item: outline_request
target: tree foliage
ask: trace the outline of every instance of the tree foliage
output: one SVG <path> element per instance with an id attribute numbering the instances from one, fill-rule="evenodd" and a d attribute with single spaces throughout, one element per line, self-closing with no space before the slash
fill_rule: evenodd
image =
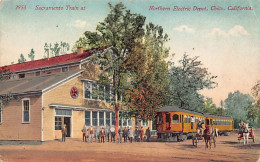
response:
<path id="1" fill-rule="evenodd" d="M 233 117 L 234 119 L 234 125 L 236 129 L 238 127 L 238 123 L 242 120 L 245 122 L 248 122 L 247 117 L 247 109 L 252 106 L 252 104 L 254 101 L 252 97 L 248 94 L 244 94 L 239 92 L 240 91 L 236 91 L 236 92 L 228 94 L 228 98 L 224 100 L 224 106 L 226 110 L 227 115 L 229 115 Z"/>
<path id="2" fill-rule="evenodd" d="M 131 53 L 135 47 L 137 39 L 141 39 L 144 34 L 144 30 L 143 28 L 145 21 L 145 17 L 138 14 L 134 14 L 129 11 L 131 10 L 126 10 L 125 6 L 121 2 L 113 6 L 110 2 L 108 4 L 110 11 L 104 21 L 99 23 L 96 28 L 96 32 L 92 32 L 88 31 L 85 32 L 83 38 L 79 38 L 79 41 L 84 41 L 85 49 L 89 49 L 96 48 L 103 46 L 113 46 L 114 48 L 106 51 L 102 53 L 97 53 L 92 57 L 92 61 L 100 66 L 102 72 L 100 76 L 100 82 L 110 80 L 113 85 L 114 102 L 116 115 L 116 134 L 118 127 L 118 114 L 119 108 L 118 101 L 121 101 L 125 88 L 128 76 L 129 75 L 127 71 L 124 67 L 125 62 L 129 53 Z"/>
<path id="3" fill-rule="evenodd" d="M 28 57 L 32 60 L 30 61 L 34 61 L 35 53 L 36 52 L 32 49 L 34 48 L 32 48 L 29 54 L 28 53 Z"/>
<path id="4" fill-rule="evenodd" d="M 70 50 L 70 46 L 69 43 L 63 42 L 61 40 L 60 44 L 56 42 L 57 43 L 51 44 L 53 43 L 45 43 L 44 48 L 44 55 L 43 57 L 45 58 L 49 57 L 53 57 L 65 54 Z"/>
<path id="5" fill-rule="evenodd" d="M 145 34 L 142 39 L 135 44 L 137 44 L 132 52 L 130 52 L 127 59 L 125 63 L 125 67 L 131 75 L 131 83 L 129 87 L 125 92 L 127 104 L 131 111 L 135 111 L 138 116 L 144 120 L 151 119 L 155 117 L 156 113 L 161 106 L 168 104 L 168 64 L 165 60 L 169 54 L 169 49 L 165 48 L 164 45 L 168 40 L 167 34 L 164 34 L 162 27 L 149 23 L 146 27 Z"/>
<path id="6" fill-rule="evenodd" d="M 27 61 L 26 60 L 23 54 L 21 52 L 20 57 L 18 60 L 18 63 L 22 63 Z"/>
<path id="7" fill-rule="evenodd" d="M 201 61 L 198 61 L 199 56 L 197 56 L 193 58 L 189 58 L 187 54 L 185 53 L 182 58 L 179 62 L 180 66 L 173 65 L 169 71 L 170 89 L 170 103 L 181 107 L 185 107 L 196 110 L 200 110 L 204 105 L 203 96 L 199 94 L 199 90 L 214 88 L 217 86 L 217 83 L 212 80 L 218 76 L 213 76 L 208 72 L 207 68 L 202 67 L 202 65 Z"/>
<path id="8" fill-rule="evenodd" d="M 212 98 L 206 98 L 206 100 L 204 102 L 204 107 L 200 110 L 204 113 L 215 114 L 220 115 L 224 115 L 224 111 L 223 107 L 220 107 L 220 108 L 216 106 L 213 102 Z"/>
<path id="9" fill-rule="evenodd" d="M 4 66 L 0 68 L 0 81 L 4 80 L 7 76 L 9 79 L 9 76 L 13 73 L 10 71 L 11 70 L 6 67 L 8 66 Z"/>
<path id="10" fill-rule="evenodd" d="M 212 98 L 206 98 L 206 100 L 204 102 L 204 107 L 202 108 L 202 112 L 207 113 L 214 114 L 216 112 L 217 106 L 213 103 Z"/>

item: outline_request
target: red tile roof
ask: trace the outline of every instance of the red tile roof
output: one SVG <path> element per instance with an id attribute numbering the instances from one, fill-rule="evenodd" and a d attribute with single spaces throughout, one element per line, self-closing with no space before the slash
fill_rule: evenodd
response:
<path id="1" fill-rule="evenodd" d="M 85 51 L 81 54 L 77 54 L 77 52 L 54 57 L 43 59 L 32 61 L 21 63 L 10 65 L 0 67 L 0 71 L 4 71 L 2 70 L 7 69 L 10 71 L 17 71 L 33 69 L 43 67 L 51 66 L 60 64 L 71 63 L 75 62 L 80 61 L 90 56 L 95 52 L 97 51 L 101 51 L 109 47 L 107 46 L 96 49 L 92 49 L 92 50 Z"/>

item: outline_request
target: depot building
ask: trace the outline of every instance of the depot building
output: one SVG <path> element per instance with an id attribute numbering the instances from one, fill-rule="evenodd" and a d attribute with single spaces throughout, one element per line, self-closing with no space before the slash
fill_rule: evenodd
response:
<path id="1" fill-rule="evenodd" d="M 9 69 L 13 74 L 5 76 L 5 80 L 0 81 L 0 96 L 10 94 L 16 98 L 4 105 L 0 100 L 0 140 L 26 140 L 47 141 L 61 138 L 61 125 L 66 123 L 67 129 L 67 137 L 78 138 L 82 138 L 82 129 L 84 124 L 88 126 L 108 126 L 115 125 L 115 114 L 113 106 L 111 104 L 113 98 L 111 94 L 112 86 L 104 86 L 97 83 L 100 72 L 99 67 L 91 62 L 91 57 L 99 52 L 104 52 L 113 51 L 111 47 L 103 47 L 98 49 L 85 51 L 81 48 L 77 48 L 77 52 L 49 58 L 0 67 L 0 70 L 4 69 Z M 136 123 L 135 118 L 127 119 L 119 118 L 119 126 L 130 126 L 135 127 Z M 152 121 L 147 122 L 141 121 L 138 126 L 143 126 L 145 130 L 148 126 L 152 128 Z M 94 91 L 98 91 L 103 95 L 95 95 Z"/>

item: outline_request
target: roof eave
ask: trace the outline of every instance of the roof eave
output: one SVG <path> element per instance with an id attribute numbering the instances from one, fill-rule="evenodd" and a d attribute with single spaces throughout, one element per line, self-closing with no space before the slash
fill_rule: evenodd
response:
<path id="1" fill-rule="evenodd" d="M 62 84 L 66 82 L 79 76 L 84 70 L 80 70 L 79 72 L 75 73 L 68 77 L 50 86 L 42 90 L 42 93 L 45 93 Z"/>

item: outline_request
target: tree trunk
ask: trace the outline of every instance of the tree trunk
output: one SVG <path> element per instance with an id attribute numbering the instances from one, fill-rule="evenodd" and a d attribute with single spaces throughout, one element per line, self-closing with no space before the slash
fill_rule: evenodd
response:
<path id="1" fill-rule="evenodd" d="M 115 111 L 116 125 L 116 130 L 115 128 L 116 134 L 116 138 L 118 141 L 118 135 L 119 121 L 119 109 L 117 103 L 115 106 Z"/>
<path id="2" fill-rule="evenodd" d="M 118 99 L 117 96 L 115 85 L 115 73 L 114 71 L 113 77 L 113 81 L 114 93 L 113 91 L 114 95 L 114 99 L 115 113 L 115 119 L 116 123 L 115 128 L 116 140 L 118 140 L 118 133 L 119 119 L 118 121 L 119 115 L 119 109 L 117 99 Z"/>

